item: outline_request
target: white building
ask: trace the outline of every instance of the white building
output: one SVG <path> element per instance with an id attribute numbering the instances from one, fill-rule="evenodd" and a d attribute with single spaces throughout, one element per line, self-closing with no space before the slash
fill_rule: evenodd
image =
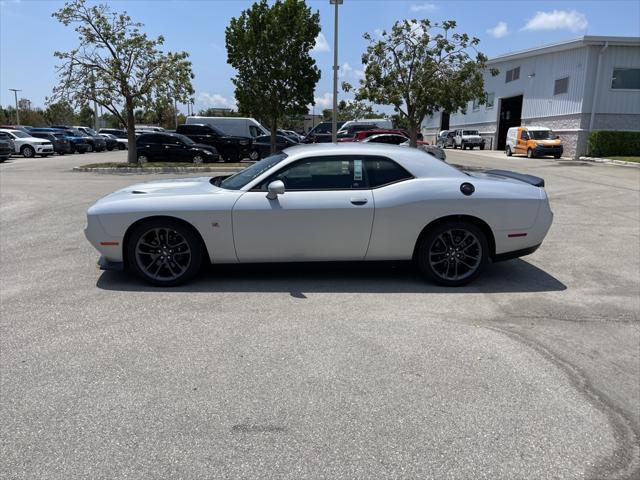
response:
<path id="1" fill-rule="evenodd" d="M 563 140 L 565 155 L 576 157 L 586 154 L 588 133 L 594 130 L 623 130 L 640 131 L 640 37 L 619 37 L 585 36 L 577 39 L 507 54 L 489 60 L 488 65 L 499 70 L 498 76 L 485 75 L 486 105 L 480 105 L 476 102 L 470 102 L 466 113 L 437 113 L 423 120 L 422 131 L 426 140 L 434 140 L 438 131 L 459 128 L 477 129 L 493 149 L 504 150 L 507 129 L 512 126 L 540 125 L 552 128 Z"/>

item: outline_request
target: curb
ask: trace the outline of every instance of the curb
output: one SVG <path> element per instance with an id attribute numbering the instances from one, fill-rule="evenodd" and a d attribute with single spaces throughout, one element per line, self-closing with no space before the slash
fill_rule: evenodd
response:
<path id="1" fill-rule="evenodd" d="M 617 165 L 622 166 L 640 168 L 640 162 L 630 162 L 605 158 L 591 157 L 579 157 L 579 160 L 583 161 L 587 161 L 597 163 Z"/>
<path id="2" fill-rule="evenodd" d="M 136 167 L 131 168 L 127 167 L 116 168 L 112 167 L 106 168 L 93 168 L 73 167 L 72 171 L 77 172 L 87 172 L 107 174 L 120 173 L 148 174 L 165 173 L 182 173 L 205 172 L 235 173 L 242 170 L 242 168 L 234 167 L 164 167 L 142 168 Z"/>

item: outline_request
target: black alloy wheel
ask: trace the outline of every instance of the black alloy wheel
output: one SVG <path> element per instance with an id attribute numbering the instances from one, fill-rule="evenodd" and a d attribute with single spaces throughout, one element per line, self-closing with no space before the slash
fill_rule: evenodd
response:
<path id="1" fill-rule="evenodd" d="M 150 283 L 159 286 L 174 286 L 182 284 L 190 280 L 197 274 L 201 267 L 203 251 L 200 240 L 192 228 L 178 221 L 170 219 L 158 219 L 149 221 L 137 226 L 131 234 L 126 247 L 129 267 L 145 280 Z"/>
<path id="2" fill-rule="evenodd" d="M 450 222 L 437 226 L 425 235 L 418 246 L 417 257 L 418 265 L 423 274 L 438 284 L 446 286 L 461 286 L 467 284 L 478 276 L 486 264 L 488 257 L 488 242 L 482 230 L 470 222 Z"/>

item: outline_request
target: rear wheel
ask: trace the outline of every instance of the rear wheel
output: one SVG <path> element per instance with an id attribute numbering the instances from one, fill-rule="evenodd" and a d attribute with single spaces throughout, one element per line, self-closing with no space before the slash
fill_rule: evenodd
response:
<path id="1" fill-rule="evenodd" d="M 202 155 L 200 154 L 195 154 L 192 160 L 194 164 L 200 164 L 204 163 L 204 159 Z"/>
<path id="2" fill-rule="evenodd" d="M 416 258 L 419 268 L 426 277 L 441 285 L 448 286 L 462 286 L 475 279 L 481 272 L 487 262 L 488 256 L 488 242 L 483 232 L 472 223 L 461 221 L 443 223 L 434 228 L 421 238 L 418 245 Z"/>
<path id="3" fill-rule="evenodd" d="M 92 144 L 90 142 L 88 145 L 87 152 L 91 153 L 92 152 L 94 151 L 94 148 Z"/>
<path id="4" fill-rule="evenodd" d="M 511 157 L 512 156 L 512 152 L 510 146 L 506 146 L 505 152 L 508 157 Z"/>
<path id="5" fill-rule="evenodd" d="M 201 266 L 203 250 L 199 239 L 193 229 L 178 221 L 170 219 L 159 219 L 147 221 L 135 227 L 127 243 L 127 258 L 129 267 L 141 277 L 149 283 L 160 286 L 174 286 L 182 284 L 193 278 L 198 272 Z"/>
<path id="6" fill-rule="evenodd" d="M 554 154 L 554 158 L 557 159 L 561 158 L 561 155 L 559 154 Z"/>
<path id="7" fill-rule="evenodd" d="M 148 158 L 147 156 L 143 154 L 139 154 L 137 157 L 137 160 L 139 164 L 143 164 L 148 163 Z"/>

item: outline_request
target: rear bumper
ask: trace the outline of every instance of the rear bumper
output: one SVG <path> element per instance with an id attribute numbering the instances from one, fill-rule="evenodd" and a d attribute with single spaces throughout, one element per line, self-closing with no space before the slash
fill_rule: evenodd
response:
<path id="1" fill-rule="evenodd" d="M 539 248 L 541 244 L 540 244 L 518 250 L 494 255 L 491 259 L 495 262 L 498 262 L 512 259 L 517 258 L 531 254 L 535 252 Z"/>
<path id="2" fill-rule="evenodd" d="M 97 263 L 97 267 L 101 270 L 110 271 L 124 271 L 124 262 L 117 262 L 109 260 L 103 256 L 100 256 Z"/>

